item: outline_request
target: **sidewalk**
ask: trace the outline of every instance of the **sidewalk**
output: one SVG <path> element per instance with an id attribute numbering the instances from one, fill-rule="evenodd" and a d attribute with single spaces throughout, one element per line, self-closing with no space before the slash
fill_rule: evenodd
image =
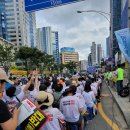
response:
<path id="1" fill-rule="evenodd" d="M 115 89 L 111 87 L 106 84 L 108 87 L 113 96 L 113 97 L 120 109 L 124 117 L 124 119 L 125 119 L 128 126 L 130 129 L 130 107 L 129 96 L 124 98 L 121 97 L 117 95 Z"/>

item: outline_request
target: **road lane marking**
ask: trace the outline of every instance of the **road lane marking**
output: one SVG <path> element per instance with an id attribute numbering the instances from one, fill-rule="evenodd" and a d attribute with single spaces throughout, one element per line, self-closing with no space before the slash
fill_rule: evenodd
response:
<path id="1" fill-rule="evenodd" d="M 113 122 L 112 121 L 104 112 L 102 108 L 102 106 L 100 102 L 98 105 L 98 110 L 100 114 L 103 118 L 109 125 L 113 130 L 120 130 L 118 126 L 118 125 Z"/>

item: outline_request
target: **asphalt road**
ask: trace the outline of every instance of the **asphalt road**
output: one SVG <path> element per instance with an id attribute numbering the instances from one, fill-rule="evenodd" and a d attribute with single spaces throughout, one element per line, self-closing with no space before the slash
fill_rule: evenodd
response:
<path id="1" fill-rule="evenodd" d="M 102 110 L 99 110 L 99 111 L 96 117 L 91 121 L 90 120 L 87 126 L 87 129 L 85 130 L 129 130 L 125 121 L 115 101 L 114 101 L 112 96 L 108 88 L 105 83 L 103 83 L 102 92 L 102 96 L 101 100 Z M 105 112 L 104 113 L 104 114 L 101 113 Z M 116 127 L 113 126 L 118 126 Z"/>

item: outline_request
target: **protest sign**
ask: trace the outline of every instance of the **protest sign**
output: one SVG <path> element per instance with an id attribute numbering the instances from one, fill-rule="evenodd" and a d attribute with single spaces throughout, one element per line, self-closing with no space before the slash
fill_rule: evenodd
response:
<path id="1" fill-rule="evenodd" d="M 44 112 L 39 109 L 33 102 L 26 98 L 26 99 L 21 102 L 20 105 L 20 112 L 18 120 L 18 125 L 20 125 L 21 129 L 28 130 L 39 130 L 47 121 L 48 120 L 47 117 Z"/>

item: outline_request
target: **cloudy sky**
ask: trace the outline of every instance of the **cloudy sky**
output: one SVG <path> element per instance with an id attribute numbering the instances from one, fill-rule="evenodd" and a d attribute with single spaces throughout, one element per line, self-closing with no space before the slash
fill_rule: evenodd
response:
<path id="1" fill-rule="evenodd" d="M 53 31 L 58 31 L 59 33 L 59 40 L 60 48 L 63 47 L 67 46 L 68 47 L 74 47 L 79 53 L 80 59 L 87 59 L 87 57 L 90 52 L 90 47 L 92 42 L 94 41 L 98 44 L 102 44 L 102 45 L 105 50 L 105 41 L 109 34 L 109 22 L 102 16 L 96 13 L 82 13 L 80 14 L 76 13 L 78 9 L 79 10 L 93 10 L 109 12 L 109 0 L 86 0 L 84 1 L 75 3 L 58 7 L 53 8 L 39 11 L 36 12 L 37 27 L 40 28 L 46 26 L 51 26 Z"/>

